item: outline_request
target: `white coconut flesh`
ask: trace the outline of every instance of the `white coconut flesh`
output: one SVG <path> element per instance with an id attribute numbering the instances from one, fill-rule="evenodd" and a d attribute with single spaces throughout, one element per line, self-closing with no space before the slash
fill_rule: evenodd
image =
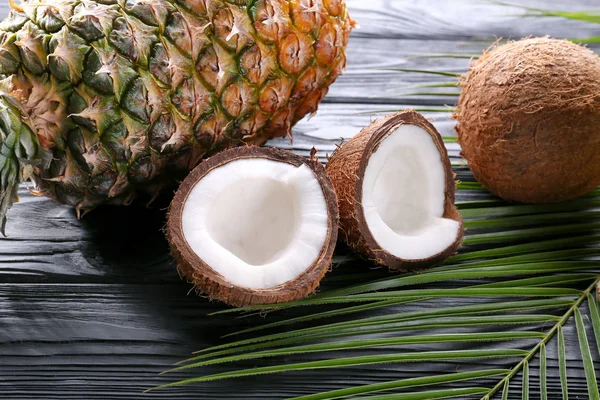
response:
<path id="1" fill-rule="evenodd" d="M 461 225 L 456 221 L 443 218 L 445 201 L 446 175 L 439 151 L 429 133 L 419 126 L 403 125 L 384 139 L 374 153 L 370 155 L 364 176 L 362 191 L 362 206 L 367 226 L 373 237 L 380 247 L 396 257 L 406 260 L 424 260 L 441 253 L 455 242 Z"/>
<path id="2" fill-rule="evenodd" d="M 305 165 L 298 167 L 282 162 L 258 158 L 252 158 L 232 161 L 211 171 L 195 185 L 187 198 L 182 215 L 182 229 L 189 246 L 206 264 L 232 284 L 252 289 L 271 289 L 295 279 L 308 269 L 318 258 L 328 237 L 328 209 L 323 191 L 313 171 Z"/>

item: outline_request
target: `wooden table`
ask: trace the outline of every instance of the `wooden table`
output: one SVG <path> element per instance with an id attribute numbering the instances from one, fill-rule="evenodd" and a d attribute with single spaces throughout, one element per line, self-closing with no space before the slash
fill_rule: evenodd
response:
<path id="1" fill-rule="evenodd" d="M 208 313 L 223 309 L 222 305 L 195 296 L 188 285 L 180 280 L 161 230 L 165 219 L 165 211 L 158 209 L 104 207 L 78 222 L 72 208 L 29 195 L 24 185 L 21 192 L 22 201 L 11 210 L 7 238 L 0 238 L 0 399 L 278 399 L 353 385 L 378 382 L 422 373 L 418 368 L 396 365 L 297 373 L 218 382 L 144 394 L 143 389 L 184 377 L 227 370 L 227 366 L 164 377 L 156 375 L 195 350 L 222 343 L 220 336 L 243 326 L 251 326 L 263 322 L 263 318 L 208 317 Z M 348 0 L 352 15 L 362 27 L 354 32 L 350 43 L 348 72 L 333 86 L 316 117 L 296 126 L 293 145 L 283 139 L 270 144 L 306 154 L 314 145 L 323 159 L 339 138 L 353 135 L 372 120 L 378 111 L 408 108 L 438 108 L 454 102 L 454 96 L 406 96 L 407 88 L 419 83 L 449 81 L 448 77 L 385 71 L 389 68 L 432 69 L 461 73 L 469 63 L 467 58 L 418 57 L 445 53 L 478 54 L 496 37 L 515 38 L 531 35 L 549 35 L 572 38 L 598 35 L 598 25 L 552 18 L 520 18 L 524 11 L 477 0 Z M 597 0 L 526 0 L 519 4 L 557 9 L 588 10 L 597 7 Z M 443 135 L 453 135 L 453 124 L 447 112 L 427 112 Z M 585 379 L 581 371 L 574 370 L 568 376 L 573 387 L 572 398 L 585 398 Z M 269 361 L 239 363 L 243 366 L 268 365 Z M 8 13 L 7 0 L 2 1 L 0 17 Z M 549 388 L 556 394 L 559 383 L 551 380 Z M 551 351 L 549 364 L 555 365 L 556 353 Z M 450 146 L 450 153 L 456 157 L 458 148 Z"/>

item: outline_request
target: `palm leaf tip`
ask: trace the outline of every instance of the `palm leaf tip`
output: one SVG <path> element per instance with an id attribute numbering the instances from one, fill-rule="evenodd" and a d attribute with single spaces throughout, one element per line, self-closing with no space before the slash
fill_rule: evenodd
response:
<path id="1" fill-rule="evenodd" d="M 589 341 L 588 343 L 586 328 L 580 309 L 576 307 L 575 312 L 575 317 L 578 339 L 580 345 L 580 349 L 583 360 L 584 369 L 588 388 L 588 392 L 590 396 L 590 400 L 600 400 L 600 393 L 598 389 L 598 382 L 596 376 L 593 359 L 590 350 Z"/>

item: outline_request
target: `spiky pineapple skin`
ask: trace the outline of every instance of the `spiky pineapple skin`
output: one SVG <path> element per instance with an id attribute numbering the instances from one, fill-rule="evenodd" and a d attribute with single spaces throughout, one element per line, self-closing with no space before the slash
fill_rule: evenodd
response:
<path id="1" fill-rule="evenodd" d="M 29 0 L 0 24 L 0 75 L 6 79 L 9 94 L 17 99 L 45 154 L 32 174 L 37 193 L 76 207 L 79 214 L 103 204 L 128 204 L 142 193 L 153 196 L 182 178 L 204 158 L 220 150 L 243 144 L 261 145 L 271 138 L 290 134 L 292 126 L 306 115 L 313 112 L 346 65 L 345 49 L 352 23 L 343 0 L 94 0 Z"/>

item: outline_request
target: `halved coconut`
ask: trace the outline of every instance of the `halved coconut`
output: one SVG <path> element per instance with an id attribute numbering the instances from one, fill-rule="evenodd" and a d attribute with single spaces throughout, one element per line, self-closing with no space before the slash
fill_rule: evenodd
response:
<path id="1" fill-rule="evenodd" d="M 372 124 L 338 149 L 331 158 L 327 170 L 336 190 L 339 199 L 341 232 L 348 245 L 367 258 L 393 269 L 411 269 L 427 267 L 439 263 L 457 251 L 463 238 L 463 228 L 462 219 L 454 204 L 455 196 L 454 174 L 441 136 L 425 118 L 412 110 L 388 116 Z"/>
<path id="2" fill-rule="evenodd" d="M 335 192 L 323 166 L 315 159 L 308 160 L 287 151 L 254 147 L 226 150 L 200 164 L 182 183 L 171 205 L 167 226 L 167 235 L 173 255 L 183 275 L 201 291 L 211 298 L 236 306 L 285 302 L 302 298 L 313 293 L 330 266 L 337 237 L 339 217 Z"/>

